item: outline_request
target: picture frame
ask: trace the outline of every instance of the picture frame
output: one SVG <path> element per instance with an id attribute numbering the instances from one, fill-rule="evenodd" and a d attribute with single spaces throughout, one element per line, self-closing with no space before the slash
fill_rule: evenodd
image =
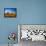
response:
<path id="1" fill-rule="evenodd" d="M 17 13 L 17 8 L 4 8 L 4 17 L 15 17 L 16 19 Z"/>

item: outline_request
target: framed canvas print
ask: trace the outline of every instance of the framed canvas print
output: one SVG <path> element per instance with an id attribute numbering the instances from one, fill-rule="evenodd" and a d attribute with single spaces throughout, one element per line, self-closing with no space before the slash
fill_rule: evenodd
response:
<path id="1" fill-rule="evenodd" d="M 17 13 L 17 8 L 4 8 L 4 17 L 16 17 Z"/>

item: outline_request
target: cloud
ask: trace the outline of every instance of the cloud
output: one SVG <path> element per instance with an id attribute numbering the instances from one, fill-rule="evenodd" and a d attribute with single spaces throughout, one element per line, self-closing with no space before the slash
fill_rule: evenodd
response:
<path id="1" fill-rule="evenodd" d="M 9 10 L 5 10 L 5 13 L 15 13 L 15 11 Z"/>

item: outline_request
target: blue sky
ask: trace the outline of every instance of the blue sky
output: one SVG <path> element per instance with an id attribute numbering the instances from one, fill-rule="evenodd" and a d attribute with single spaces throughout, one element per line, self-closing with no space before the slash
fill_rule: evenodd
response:
<path id="1" fill-rule="evenodd" d="M 4 12 L 7 13 L 8 12 L 12 13 L 16 13 L 17 12 L 17 8 L 4 8 Z"/>

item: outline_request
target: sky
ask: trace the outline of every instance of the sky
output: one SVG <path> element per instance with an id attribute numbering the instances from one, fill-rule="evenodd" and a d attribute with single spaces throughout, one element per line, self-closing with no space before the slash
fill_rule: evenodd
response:
<path id="1" fill-rule="evenodd" d="M 14 8 L 5 8 L 4 11 L 5 13 L 9 12 L 10 13 L 16 13 L 16 10 L 18 9 Z"/>

